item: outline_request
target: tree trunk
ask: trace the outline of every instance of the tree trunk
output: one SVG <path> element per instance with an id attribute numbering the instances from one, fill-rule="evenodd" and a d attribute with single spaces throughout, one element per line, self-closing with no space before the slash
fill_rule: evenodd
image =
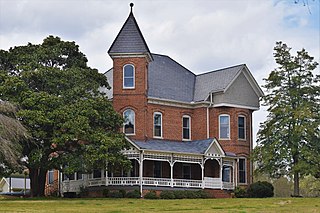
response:
<path id="1" fill-rule="evenodd" d="M 299 173 L 298 171 L 294 171 L 294 192 L 293 196 L 295 197 L 299 197 L 300 196 L 299 183 Z M 299 160 L 298 161 L 298 157 L 299 156 L 295 155 L 294 154 L 293 161 L 295 167 L 297 165 Z"/>
<path id="2" fill-rule="evenodd" d="M 38 168 L 29 168 L 29 174 L 31 189 L 31 197 L 41 197 L 45 195 L 45 189 L 46 175 L 47 171 L 44 169 Z"/>
<path id="3" fill-rule="evenodd" d="M 293 196 L 295 197 L 299 197 L 300 196 L 299 183 L 299 172 L 294 172 L 294 192 Z"/>

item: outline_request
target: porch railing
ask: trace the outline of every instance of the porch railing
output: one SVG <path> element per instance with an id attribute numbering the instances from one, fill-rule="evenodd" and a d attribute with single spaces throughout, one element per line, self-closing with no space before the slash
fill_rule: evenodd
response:
<path id="1" fill-rule="evenodd" d="M 197 188 L 220 189 L 226 189 L 230 190 L 234 189 L 234 183 L 226 182 L 222 182 L 221 178 L 216 178 L 204 177 L 204 180 L 176 179 L 164 178 L 142 177 L 142 185 L 149 186 L 179 187 L 186 188 Z M 106 182 L 106 178 L 100 178 L 84 180 L 70 181 L 66 181 L 62 182 L 62 192 L 80 192 L 80 187 L 85 186 L 101 186 L 108 185 L 113 186 L 111 185 L 118 186 L 127 186 L 140 185 L 140 177 L 107 177 L 107 185 Z"/>

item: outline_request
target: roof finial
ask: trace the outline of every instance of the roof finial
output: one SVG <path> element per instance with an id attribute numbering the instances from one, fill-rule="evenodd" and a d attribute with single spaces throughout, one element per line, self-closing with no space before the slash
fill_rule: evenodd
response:
<path id="1" fill-rule="evenodd" d="M 130 3 L 131 11 L 132 14 L 132 10 L 134 9 L 132 9 L 134 5 L 133 3 Z"/>

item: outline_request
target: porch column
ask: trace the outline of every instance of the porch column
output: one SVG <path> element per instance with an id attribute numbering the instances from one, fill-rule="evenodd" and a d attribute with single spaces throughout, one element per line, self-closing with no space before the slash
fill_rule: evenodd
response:
<path id="1" fill-rule="evenodd" d="M 239 159 L 236 159 L 235 168 L 235 180 L 234 184 L 236 184 L 233 186 L 237 187 L 238 183 L 238 163 Z"/>
<path id="2" fill-rule="evenodd" d="M 171 183 L 170 184 L 172 188 L 173 186 L 173 169 L 174 165 L 173 158 L 173 154 L 171 154 L 171 158 L 170 167 L 171 171 L 170 176 L 171 174 L 170 179 L 171 177 Z"/>
<path id="3" fill-rule="evenodd" d="M 108 186 L 108 162 L 106 162 L 105 175 L 105 186 Z"/>
<path id="4" fill-rule="evenodd" d="M 223 189 L 223 179 L 222 175 L 223 171 L 223 161 L 221 157 L 220 159 L 220 163 L 221 161 L 220 166 L 220 171 L 221 185 L 221 189 Z"/>
<path id="5" fill-rule="evenodd" d="M 139 172 L 140 186 L 140 193 L 142 198 L 143 186 L 142 188 L 143 184 L 142 181 L 143 183 L 143 151 L 141 151 L 140 156 Z"/>
<path id="6" fill-rule="evenodd" d="M 202 189 L 206 188 L 205 187 L 204 174 L 204 158 L 202 158 L 202 161 L 200 167 L 201 165 L 201 171 L 202 185 Z"/>

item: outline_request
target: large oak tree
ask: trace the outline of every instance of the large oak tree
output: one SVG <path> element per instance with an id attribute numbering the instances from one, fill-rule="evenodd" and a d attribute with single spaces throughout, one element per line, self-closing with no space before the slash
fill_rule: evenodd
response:
<path id="1" fill-rule="evenodd" d="M 268 77 L 264 86 L 268 92 L 263 98 L 264 105 L 268 106 L 268 110 L 269 114 L 266 121 L 261 124 L 258 134 L 258 138 L 257 145 L 255 149 L 255 155 L 258 165 L 258 170 L 266 172 L 275 177 L 286 176 L 293 177 L 294 183 L 294 196 L 299 196 L 299 178 L 307 174 L 311 174 L 316 177 L 320 177 L 320 96 L 319 75 L 314 75 L 313 72 L 319 64 L 303 49 L 294 56 L 290 53 L 291 48 L 281 42 L 277 42 L 274 55 L 275 60 L 279 67 L 272 71 Z"/>
<path id="2" fill-rule="evenodd" d="M 120 152 L 126 145 L 124 137 L 119 131 L 123 121 L 120 115 L 115 112 L 110 101 L 98 88 L 109 87 L 106 77 L 98 71 L 87 66 L 87 59 L 84 54 L 79 51 L 79 47 L 73 42 L 62 41 L 59 37 L 48 36 L 40 45 L 30 44 L 11 48 L 7 51 L 0 50 L 0 98 L 16 104 L 20 110 L 16 113 L 19 119 L 29 131 L 33 142 L 23 147 L 23 153 L 28 159 L 26 166 L 28 167 L 31 184 L 32 196 L 44 196 L 46 174 L 49 169 L 58 169 L 67 173 L 72 173 L 76 171 L 87 172 L 95 168 L 102 169 L 106 167 L 106 163 L 127 165 L 128 162 Z"/>

